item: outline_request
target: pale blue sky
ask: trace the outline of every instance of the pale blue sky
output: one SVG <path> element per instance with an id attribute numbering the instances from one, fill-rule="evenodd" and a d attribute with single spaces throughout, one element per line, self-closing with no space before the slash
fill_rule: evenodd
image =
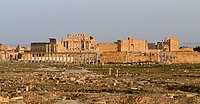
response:
<path id="1" fill-rule="evenodd" d="M 111 42 L 120 39 L 127 39 L 127 37 L 134 37 L 138 39 L 145 39 L 151 42 L 160 41 L 166 36 L 178 36 L 182 42 L 199 42 L 200 36 L 200 0 L 0 0 L 0 42 L 10 44 L 26 44 L 35 41 L 48 41 L 48 37 L 57 37 L 60 41 L 62 37 L 66 37 L 67 33 L 84 33 L 89 34 L 94 36 L 96 40 L 106 42 Z"/>

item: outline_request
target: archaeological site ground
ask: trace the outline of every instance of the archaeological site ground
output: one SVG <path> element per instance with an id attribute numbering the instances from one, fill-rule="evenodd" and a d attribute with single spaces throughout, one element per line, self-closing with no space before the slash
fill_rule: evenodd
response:
<path id="1" fill-rule="evenodd" d="M 200 104 L 200 79 L 200 65 L 182 64 L 121 64 L 95 65 L 86 65 L 82 64 L 78 65 L 73 64 L 53 63 L 43 63 L 9 62 L 5 62 L 0 64 L 0 103 L 21 104 Z"/>

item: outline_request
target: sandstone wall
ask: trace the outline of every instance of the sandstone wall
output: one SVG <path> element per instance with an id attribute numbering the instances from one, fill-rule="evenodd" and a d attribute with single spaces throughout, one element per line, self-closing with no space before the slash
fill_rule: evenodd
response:
<path id="1" fill-rule="evenodd" d="M 97 45 L 99 53 L 108 52 L 117 52 L 118 50 L 118 45 L 115 43 L 100 43 Z"/>
<path id="2" fill-rule="evenodd" d="M 200 64 L 200 53 L 198 52 L 175 52 L 176 54 L 176 59 L 174 63 L 189 63 L 196 64 Z"/>
<path id="3" fill-rule="evenodd" d="M 108 52 L 106 53 L 102 53 L 101 56 L 101 62 L 104 63 L 121 63 L 126 62 L 127 58 L 126 60 L 127 56 L 126 58 L 126 53 L 122 52 Z"/>
<path id="4" fill-rule="evenodd" d="M 101 62 L 104 63 L 125 63 L 140 62 L 158 62 L 159 60 L 159 56 L 156 54 L 149 54 L 135 53 L 119 52 L 106 52 L 108 53 L 103 53 L 101 57 Z"/>
<path id="5" fill-rule="evenodd" d="M 185 63 L 194 64 L 200 64 L 200 53 L 196 52 L 182 52 L 178 51 L 180 52 L 167 52 L 149 53 L 140 53 L 122 52 L 111 52 L 103 53 L 101 56 L 101 62 L 104 63 L 123 63 L 140 62 L 151 62 L 168 63 L 174 63 L 187 64 Z"/>

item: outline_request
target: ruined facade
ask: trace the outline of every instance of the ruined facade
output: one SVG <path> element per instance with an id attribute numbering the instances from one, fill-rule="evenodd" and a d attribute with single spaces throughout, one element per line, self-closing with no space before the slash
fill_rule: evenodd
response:
<path id="1" fill-rule="evenodd" d="M 4 46 L 0 45 L 0 57 L 1 61 L 5 60 L 9 61 L 10 60 L 16 60 L 21 59 L 26 61 L 37 62 L 53 62 L 76 63 L 89 63 L 87 64 L 96 63 L 126 63 L 144 62 L 167 63 L 187 63 L 200 64 L 200 53 L 193 51 L 193 48 L 185 47 L 179 47 L 179 41 L 177 37 L 166 37 L 163 41 L 155 43 L 149 43 L 145 40 L 138 40 L 134 38 L 129 38 L 126 40 L 118 40 L 112 43 L 97 43 L 93 37 L 88 35 L 82 34 L 67 34 L 67 38 L 63 38 L 61 42 L 54 38 L 49 38 L 49 42 L 37 42 L 31 43 L 31 49 L 29 50 L 26 48 L 17 46 L 17 48 L 15 49 L 8 46 Z"/>
<path id="2" fill-rule="evenodd" d="M 17 61 L 23 58 L 22 57 L 22 56 L 25 51 L 26 51 L 26 52 L 30 49 L 25 47 L 20 47 L 19 45 L 15 48 L 11 46 L 2 44 L 0 44 L 0 62 L 13 61 Z"/>
<path id="3" fill-rule="evenodd" d="M 148 45 L 146 40 L 137 40 L 134 38 L 128 38 L 128 40 L 119 40 L 117 41 L 118 45 L 118 51 L 121 52 L 144 52 L 148 51 Z"/>
<path id="4" fill-rule="evenodd" d="M 31 46 L 31 52 L 41 52 L 38 54 L 34 54 L 37 56 L 31 58 L 31 60 L 50 60 L 54 61 L 61 60 L 67 60 L 62 62 L 74 62 L 71 60 L 78 60 L 78 62 L 82 62 L 90 63 L 93 59 L 93 62 L 98 63 L 96 62 L 107 63 L 124 63 L 143 62 L 147 62 L 170 63 L 200 63 L 200 58 L 199 53 L 195 52 L 194 52 L 192 48 L 180 47 L 179 45 L 179 41 L 177 37 L 166 37 L 163 41 L 156 43 L 149 43 L 145 40 L 138 40 L 134 38 L 129 38 L 126 40 L 118 40 L 117 42 L 109 43 L 96 43 L 96 42 L 92 36 L 88 36 L 84 34 L 68 34 L 67 38 L 63 38 L 61 43 L 56 40 L 55 38 L 51 38 L 49 43 L 32 43 Z M 53 54 L 40 53 L 42 52 L 53 53 Z M 187 59 L 187 56 L 191 58 L 193 57 L 193 59 Z M 88 61 L 82 61 L 84 60 L 90 60 Z M 64 55 L 63 53 L 59 53 L 60 52 L 64 52 Z M 95 53 L 90 53 L 88 52 L 93 52 Z M 82 53 L 85 52 L 84 54 Z M 42 57 L 44 58 L 39 58 Z M 62 58 L 65 57 L 67 58 Z"/>
<path id="5" fill-rule="evenodd" d="M 67 51 L 57 39 L 53 38 L 49 38 L 49 42 L 43 42 L 31 43 L 31 52 L 66 52 Z"/>
<path id="6" fill-rule="evenodd" d="M 97 63 L 97 58 L 98 60 L 96 49 L 96 43 L 93 37 L 92 36 L 88 36 L 84 34 L 68 34 L 67 38 L 63 38 L 61 42 L 54 38 L 49 38 L 49 42 L 39 43 L 31 43 L 31 51 L 28 53 L 24 54 L 24 59 L 27 60 L 35 62 L 56 62 L 75 63 Z"/>
<path id="7" fill-rule="evenodd" d="M 105 52 L 147 52 L 148 50 L 148 44 L 146 40 L 137 40 L 134 38 L 128 38 L 128 40 L 118 40 L 117 42 L 111 43 L 98 43 L 98 45 L 97 46 L 100 53 Z"/>
<path id="8" fill-rule="evenodd" d="M 117 52 L 118 50 L 118 44 L 116 43 L 98 43 L 97 46 L 97 50 L 99 53 L 110 52 Z"/>
<path id="9" fill-rule="evenodd" d="M 193 48 L 185 47 L 180 47 L 179 45 L 179 41 L 177 37 L 166 37 L 162 42 L 154 43 L 148 43 L 144 40 L 135 40 L 134 38 L 130 38 L 127 40 L 119 40 L 118 43 L 119 44 L 118 47 L 119 50 L 115 52 L 106 52 L 102 53 L 101 62 L 104 63 L 126 63 L 143 62 L 147 62 L 166 63 L 187 63 L 200 64 L 200 53 L 196 52 L 193 51 Z"/>
<path id="10" fill-rule="evenodd" d="M 162 42 L 158 42 L 157 45 L 157 49 L 161 49 L 163 51 L 179 51 L 179 42 L 178 37 L 166 37 Z"/>
<path id="11" fill-rule="evenodd" d="M 84 34 L 69 34 L 68 33 L 67 38 L 63 38 L 61 44 L 62 42 L 62 44 L 65 48 L 67 51 L 95 51 L 96 49 L 96 43 L 95 39 L 91 36 L 88 36 Z"/>

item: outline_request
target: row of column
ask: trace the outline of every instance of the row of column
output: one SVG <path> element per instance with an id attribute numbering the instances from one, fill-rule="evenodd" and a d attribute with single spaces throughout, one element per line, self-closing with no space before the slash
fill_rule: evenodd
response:
<path id="1" fill-rule="evenodd" d="M 24 60 L 35 62 L 54 62 L 67 63 L 82 64 L 93 64 L 98 63 L 98 54 L 96 53 L 64 53 L 66 54 L 62 53 L 30 53 L 30 54 L 25 56 L 24 58 L 25 58 Z"/>
<path id="2" fill-rule="evenodd" d="M 163 62 L 175 62 L 176 58 L 176 54 L 174 53 L 164 53 L 160 54 L 160 61 Z"/>

